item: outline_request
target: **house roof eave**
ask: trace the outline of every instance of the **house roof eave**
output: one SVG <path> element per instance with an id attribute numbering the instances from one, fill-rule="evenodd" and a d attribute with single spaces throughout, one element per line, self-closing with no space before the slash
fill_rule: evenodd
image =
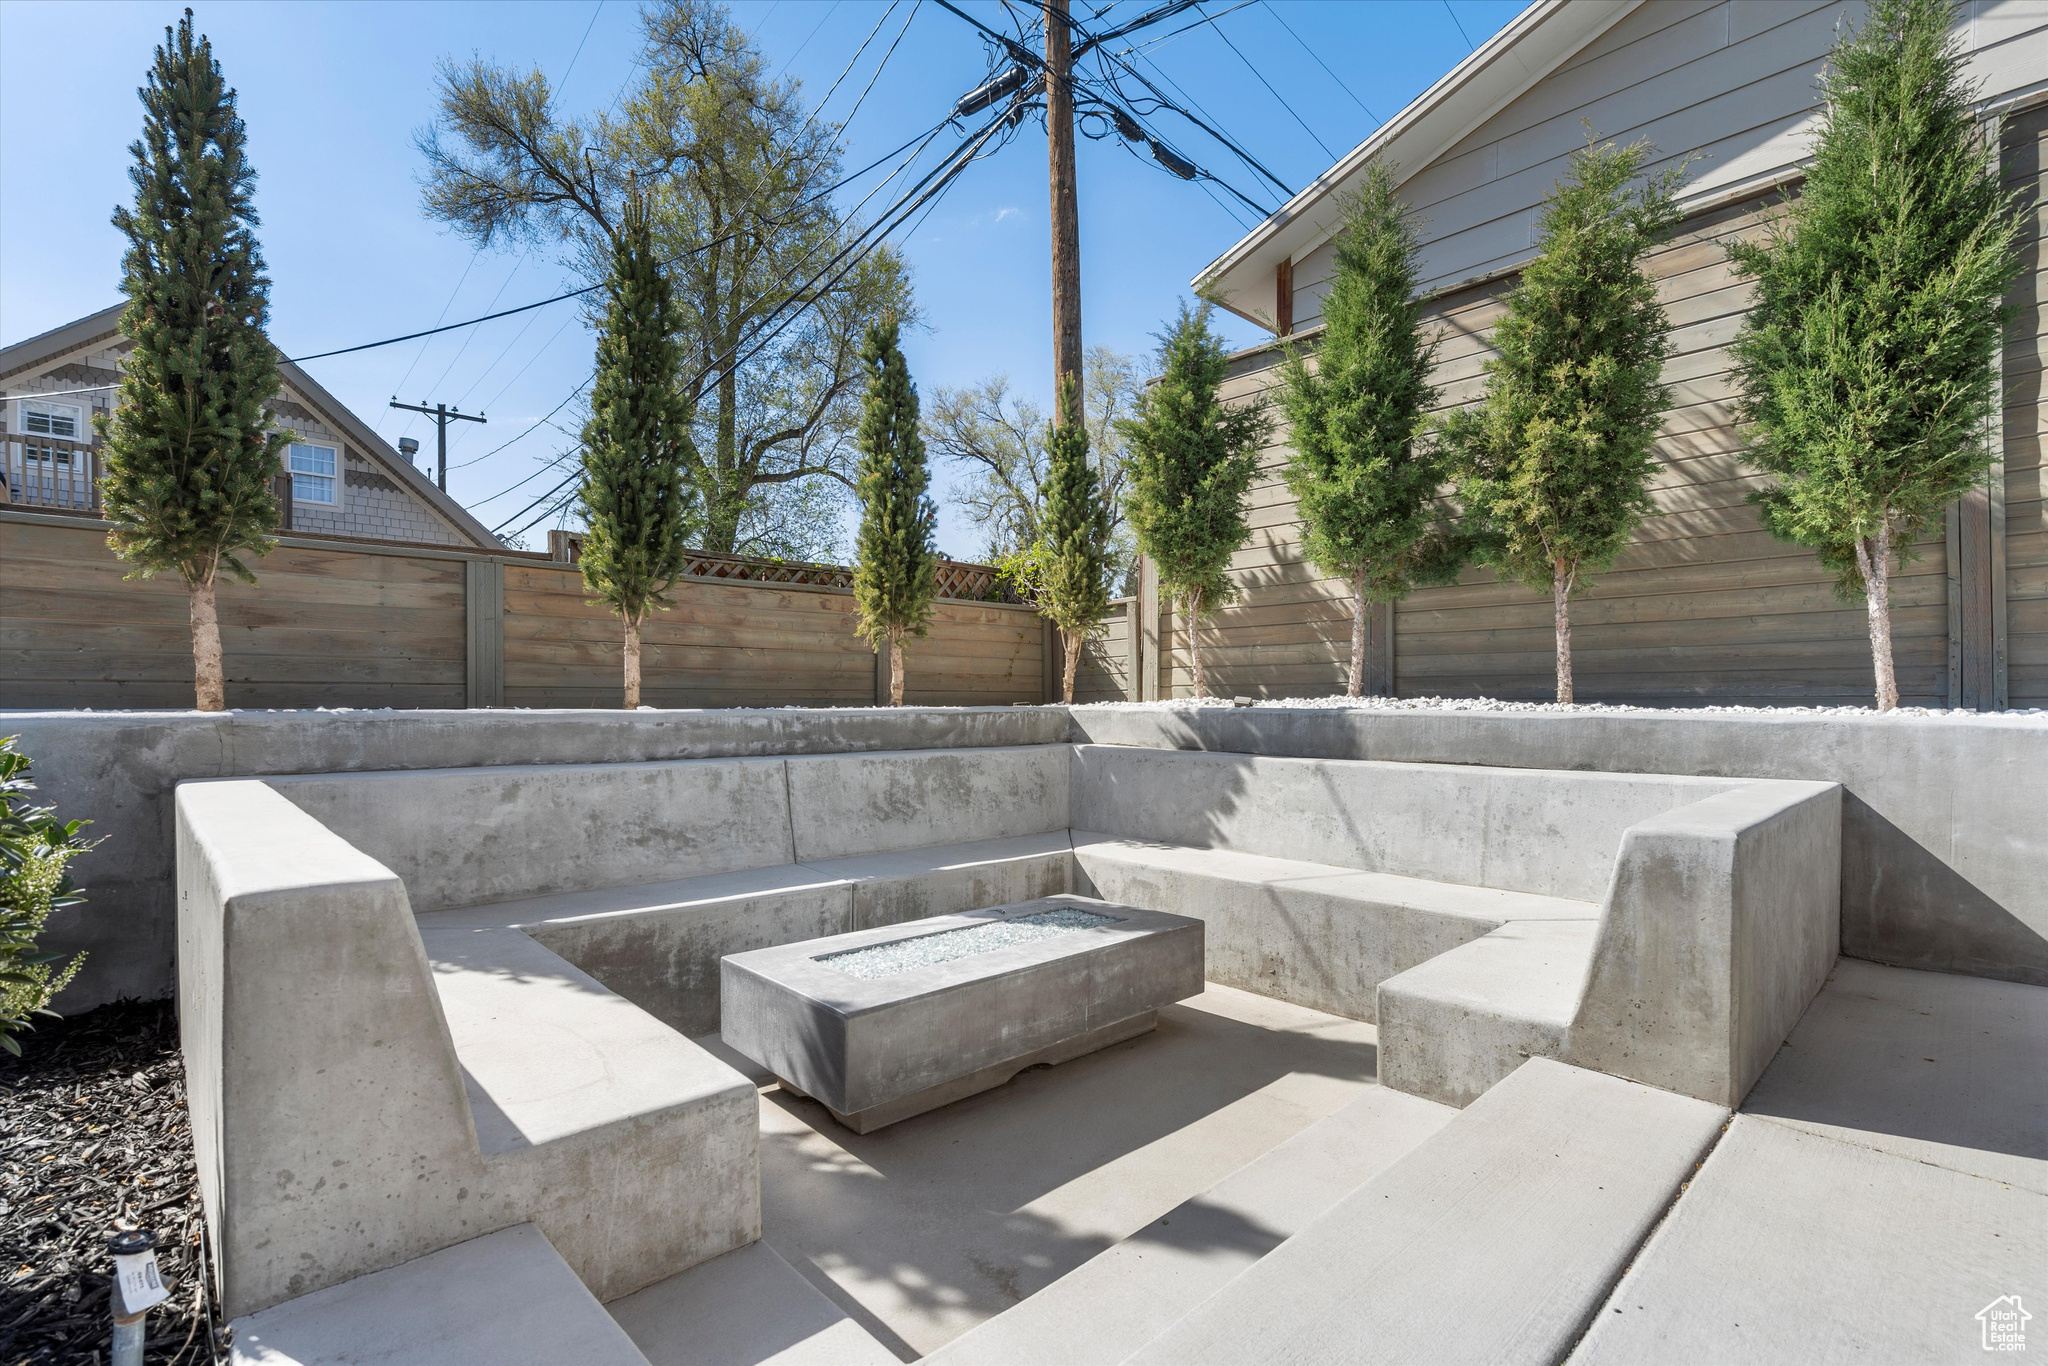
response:
<path id="1" fill-rule="evenodd" d="M 1328 240 L 1337 227 L 1334 211 L 1337 195 L 1375 161 L 1384 159 L 1399 165 L 1401 180 L 1407 181 L 1641 4 L 1643 0 L 1536 0 L 1528 8 L 1197 275 L 1192 282 L 1196 294 L 1271 330 L 1270 299 L 1263 310 L 1251 301 L 1270 291 L 1275 270 L 1283 260 L 1300 260 Z"/>

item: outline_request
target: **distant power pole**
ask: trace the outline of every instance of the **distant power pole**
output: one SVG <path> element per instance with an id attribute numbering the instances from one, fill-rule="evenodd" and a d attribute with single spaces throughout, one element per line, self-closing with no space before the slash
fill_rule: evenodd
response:
<path id="1" fill-rule="evenodd" d="M 1076 385 L 1078 400 L 1082 373 L 1081 303 L 1074 131 L 1074 117 L 1069 0 L 1045 0 L 1045 84 L 1051 206 L 1051 247 L 1055 388 L 1053 409 L 1055 425 L 1065 419 L 1059 394 L 1070 376 Z"/>
<path id="2" fill-rule="evenodd" d="M 481 423 L 487 422 L 485 416 L 464 414 L 444 403 L 431 406 L 401 404 L 394 396 L 388 405 L 392 408 L 418 412 L 435 419 L 437 424 L 438 446 L 437 483 L 441 491 L 446 492 L 447 458 L 447 423 L 453 420 L 466 420 Z"/>

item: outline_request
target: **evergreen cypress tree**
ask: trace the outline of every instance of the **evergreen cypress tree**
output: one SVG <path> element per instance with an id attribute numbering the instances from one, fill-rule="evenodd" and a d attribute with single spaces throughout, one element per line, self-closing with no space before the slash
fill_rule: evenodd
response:
<path id="1" fill-rule="evenodd" d="M 1859 32 L 1837 43 L 1822 83 L 1828 110 L 1808 176 L 1786 219 L 1764 240 L 1730 247 L 1737 268 L 1756 279 L 1756 302 L 1734 347 L 1753 463 L 1777 479 L 1754 499 L 1770 532 L 1815 549 L 1846 598 L 1866 601 L 1878 709 L 1891 710 L 1899 700 L 1890 639 L 1889 574 L 1894 556 L 1904 556 L 1946 506 L 1980 479 L 1996 456 L 1986 441 L 2005 291 L 2019 268 L 2015 201 L 2001 191 L 1995 153 L 1979 139 L 1963 52 L 1949 33 L 1954 14 L 1946 0 L 1876 0 Z"/>
<path id="2" fill-rule="evenodd" d="M 1676 222 L 1674 195 L 1683 166 L 1638 184 L 1641 167 L 1654 149 L 1642 140 L 1625 147 L 1590 141 L 1546 200 L 1537 255 L 1526 268 L 1493 335 L 1497 356 L 1486 364 L 1488 387 L 1481 407 L 1451 415 L 1442 428 L 1479 555 L 1505 577 L 1552 594 L 1556 645 L 1556 698 L 1573 701 L 1569 597 L 1620 550 L 1652 504 L 1646 489 L 1667 394 L 1660 381 L 1667 325 L 1642 259 Z"/>
<path id="3" fill-rule="evenodd" d="M 1433 501 L 1446 475 L 1440 451 L 1426 437 L 1426 412 L 1439 393 L 1429 382 L 1438 344 L 1423 337 L 1420 303 L 1415 296 L 1417 239 L 1413 223 L 1386 167 L 1374 164 L 1360 190 L 1344 204 L 1345 222 L 1335 244 L 1334 278 L 1321 306 L 1324 328 L 1313 369 L 1300 353 L 1290 352 L 1282 371 L 1280 403 L 1291 425 L 1293 453 L 1285 475 L 1304 523 L 1304 551 L 1322 571 L 1350 582 L 1353 598 L 1351 658 L 1346 690 L 1354 698 L 1362 693 L 1369 602 L 1398 600 L 1418 585 L 1454 579 L 1460 563 L 1456 539 Z"/>
<path id="4" fill-rule="evenodd" d="M 853 583 L 859 618 L 858 631 L 879 651 L 887 643 L 890 677 L 890 706 L 901 706 L 904 687 L 903 641 L 906 635 L 925 636 L 936 591 L 937 554 L 931 542 L 937 513 L 927 494 L 929 472 L 919 426 L 919 401 L 898 343 L 898 324 L 893 320 L 869 328 L 860 358 L 869 376 L 856 442 L 862 456 L 857 485 L 862 510 Z"/>
<path id="5" fill-rule="evenodd" d="M 1207 695 L 1198 637 L 1200 619 L 1235 596 L 1236 588 L 1226 573 L 1230 557 L 1251 536 L 1243 501 L 1258 468 L 1258 450 L 1271 429 L 1263 404 L 1253 401 L 1224 406 L 1217 394 L 1230 366 L 1224 342 L 1209 327 L 1210 304 L 1192 310 L 1184 301 L 1176 319 L 1161 339 L 1161 375 L 1142 398 L 1138 417 L 1119 424 L 1128 442 L 1129 486 L 1125 505 L 1141 551 L 1156 563 L 1161 585 L 1179 605 L 1186 628 L 1194 695 Z"/>
<path id="6" fill-rule="evenodd" d="M 645 197 L 635 188 L 629 196 L 613 248 L 606 317 L 599 335 L 590 416 L 583 430 L 581 503 L 587 526 L 580 561 L 586 586 L 623 620 L 624 708 L 638 708 L 641 694 L 640 627 L 649 608 L 669 609 L 667 591 L 682 571 L 695 508 L 681 474 L 691 443 L 688 414 L 678 390 L 680 350 L 672 334 L 676 323 L 670 283 L 663 274 L 653 246 Z"/>
<path id="7" fill-rule="evenodd" d="M 1107 610 L 1109 595 L 1111 513 L 1090 455 L 1090 441 L 1082 417 L 1078 383 L 1069 375 L 1061 388 L 1061 421 L 1051 426 L 1048 438 L 1048 467 L 1037 538 L 1032 544 L 1000 561 L 1006 575 L 1022 587 L 1027 598 L 1060 632 L 1063 654 L 1062 697 L 1071 705 L 1078 662 L 1085 641 Z"/>
<path id="8" fill-rule="evenodd" d="M 112 415 L 95 418 L 107 455 L 102 497 L 111 547 L 144 578 L 177 571 L 189 590 L 197 707 L 207 712 L 226 708 L 215 582 L 222 568 L 247 583 L 256 579 L 240 556 L 269 552 L 280 510 L 271 485 L 290 435 L 274 425 L 265 408 L 280 388 L 276 354 L 265 335 L 269 286 L 255 232 L 254 172 L 245 159 L 246 131 L 206 38 L 195 38 L 190 9 L 159 49 L 140 97 L 146 112 L 142 139 L 131 145 L 134 208 L 116 208 L 112 220 L 130 242 L 124 258 L 122 333 L 133 342 Z"/>

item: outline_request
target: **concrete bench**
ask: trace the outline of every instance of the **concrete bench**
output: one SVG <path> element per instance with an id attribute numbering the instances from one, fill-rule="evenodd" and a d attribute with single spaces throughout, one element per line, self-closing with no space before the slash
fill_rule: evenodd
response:
<path id="1" fill-rule="evenodd" d="M 1728 1117 L 1722 1107 L 1543 1059 L 1529 1061 L 1401 1160 L 1368 1181 L 1128 1357 L 1129 1366 L 1252 1366 L 1260 1363 L 1556 1362 L 1562 1359 Z"/>
<path id="2" fill-rule="evenodd" d="M 736 950 L 1067 889 L 1066 746 L 1007 749 L 323 775 L 183 784 L 178 792 L 182 1020 L 208 1206 L 228 1311 L 239 1315 L 520 1222 L 537 1222 L 592 1291 L 608 1301 L 759 1238 L 757 1124 L 752 1084 L 679 1033 L 717 1028 L 717 959 Z"/>
<path id="3" fill-rule="evenodd" d="M 1436 1101 L 1466 1105 L 1533 1055 L 1562 1059 L 1728 1106 L 1740 1102 L 1819 987 L 1839 945 L 1840 789 L 1836 784 L 1487 768 L 1076 746 L 1071 807 L 1076 835 L 1077 888 L 1132 904 L 1200 916 L 1209 922 L 1209 973 L 1216 980 L 1379 1023 L 1382 1081 Z"/>

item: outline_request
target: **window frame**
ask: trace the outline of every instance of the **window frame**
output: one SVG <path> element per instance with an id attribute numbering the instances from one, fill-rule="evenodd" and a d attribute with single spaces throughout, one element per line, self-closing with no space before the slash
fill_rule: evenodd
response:
<path id="1" fill-rule="evenodd" d="M 294 432 L 285 452 L 284 472 L 291 481 L 294 508 L 302 505 L 322 509 L 340 510 L 342 506 L 345 463 L 342 444 L 338 441 L 326 441 Z M 294 452 L 300 448 L 328 451 L 332 458 L 332 472 L 324 474 L 314 470 L 298 470 L 293 464 Z M 299 477 L 329 480 L 333 497 L 324 499 L 307 496 L 297 483 Z"/>
<path id="2" fill-rule="evenodd" d="M 59 441 L 65 441 L 84 446 L 92 444 L 89 416 L 84 405 L 57 402 L 38 398 L 33 395 L 17 395 L 15 399 L 14 430 L 9 434 L 25 439 L 37 438 Z M 73 434 L 68 436 L 52 432 L 39 432 L 31 430 L 28 424 L 31 407 L 67 410 L 72 416 Z"/>

